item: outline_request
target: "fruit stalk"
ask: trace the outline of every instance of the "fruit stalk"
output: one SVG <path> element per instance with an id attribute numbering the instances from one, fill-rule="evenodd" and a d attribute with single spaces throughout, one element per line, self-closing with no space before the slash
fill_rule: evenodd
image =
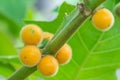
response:
<path id="1" fill-rule="evenodd" d="M 115 7 L 115 12 L 116 16 L 120 19 L 120 1 Z"/>
<path id="2" fill-rule="evenodd" d="M 47 54 L 50 53 L 55 54 L 63 45 L 66 41 L 68 41 L 71 36 L 79 29 L 80 25 L 82 25 L 82 22 L 83 24 L 85 20 L 90 16 L 91 12 L 92 11 L 102 3 L 106 0 L 84 0 L 85 2 L 85 6 L 83 3 L 79 4 L 78 3 L 77 9 L 76 7 L 73 11 L 67 18 L 63 23 L 65 24 L 60 26 L 63 26 L 63 29 L 62 30 L 58 30 L 57 34 L 55 34 L 55 35 L 51 41 L 49 41 L 49 42 L 45 47 L 43 51 L 43 53 Z M 23 80 L 35 71 L 36 71 L 36 66 L 34 67 L 29 68 L 24 66 L 23 66 L 9 77 L 8 80 Z M 89 3 L 91 4 L 88 4 Z"/>

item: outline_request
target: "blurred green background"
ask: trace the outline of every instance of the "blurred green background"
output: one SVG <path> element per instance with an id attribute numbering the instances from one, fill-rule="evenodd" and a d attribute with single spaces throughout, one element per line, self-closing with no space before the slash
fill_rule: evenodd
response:
<path id="1" fill-rule="evenodd" d="M 120 35 L 120 21 L 116 16 L 115 18 L 115 23 L 113 27 L 110 31 L 106 32 L 105 32 L 103 36 L 103 33 L 95 29 L 90 20 L 90 18 L 87 19 L 80 29 L 72 38 L 68 43 L 70 44 L 73 50 L 73 56 L 72 60 L 69 64 L 64 66 L 60 66 L 60 70 L 56 76 L 52 78 L 48 78 L 36 72 L 27 78 L 26 80 L 119 80 L 120 74 L 120 69 L 119 71 L 120 65 L 120 41 Z M 77 2 L 81 2 L 83 0 L 31 0 L 0 0 L 0 80 L 6 80 L 11 74 L 22 66 L 18 58 L 18 55 L 19 51 L 24 45 L 21 40 L 19 35 L 20 31 L 21 28 L 26 24 L 33 23 L 38 25 L 45 31 L 52 32 L 50 33 L 55 33 L 61 23 L 64 19 L 66 13 L 68 14 L 74 9 Z M 118 0 L 106 0 L 106 2 L 102 5 L 99 7 L 105 7 L 109 9 L 113 14 L 115 17 L 114 13 L 114 9 L 115 5 L 120 1 Z M 81 71 L 80 68 L 81 70 L 81 65 L 84 64 L 84 60 L 90 52 L 91 52 L 91 55 L 88 61 L 85 65 Z M 97 47 L 92 52 L 91 51 L 92 49 L 97 43 Z M 102 35 L 102 38 L 99 42 L 98 40 L 101 35 Z"/>

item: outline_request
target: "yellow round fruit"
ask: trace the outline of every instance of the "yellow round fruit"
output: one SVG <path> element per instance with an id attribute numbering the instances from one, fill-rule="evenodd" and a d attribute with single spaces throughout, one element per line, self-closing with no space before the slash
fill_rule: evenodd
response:
<path id="1" fill-rule="evenodd" d="M 20 60 L 25 66 L 32 67 L 36 65 L 37 65 L 41 58 L 41 53 L 39 49 L 40 48 L 35 47 L 37 46 L 30 45 L 25 46 L 22 50 L 21 50 L 19 55 L 20 59 Z"/>
<path id="2" fill-rule="evenodd" d="M 43 37 L 42 31 L 39 27 L 39 26 L 32 24 L 28 24 L 30 25 L 26 25 L 26 26 L 22 28 L 21 33 L 21 38 L 24 43 L 30 45 L 35 45 L 39 43 L 41 40 L 42 42 L 42 35 Z"/>
<path id="3" fill-rule="evenodd" d="M 71 47 L 67 44 L 66 44 L 57 52 L 56 57 L 56 58 L 60 65 L 61 64 L 66 64 L 71 60 L 72 56 L 72 51 Z"/>
<path id="4" fill-rule="evenodd" d="M 48 32 L 44 32 L 43 35 L 43 39 L 51 40 L 52 39 L 54 35 L 53 34 Z"/>
<path id="5" fill-rule="evenodd" d="M 113 26 L 114 22 L 114 18 L 113 14 L 107 9 L 103 8 L 98 10 L 93 14 L 92 18 L 92 22 L 97 29 L 103 31 L 107 31 L 108 30 Z"/>
<path id="6" fill-rule="evenodd" d="M 56 75 L 56 74 L 58 71 L 58 63 L 56 59 L 52 56 L 51 55 L 47 55 L 42 58 L 37 66 L 38 71 L 42 73 L 44 75 L 50 77 Z"/>

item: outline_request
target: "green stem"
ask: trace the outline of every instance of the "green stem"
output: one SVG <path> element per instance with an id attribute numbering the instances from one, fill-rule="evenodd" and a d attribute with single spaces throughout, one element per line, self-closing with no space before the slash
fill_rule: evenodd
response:
<path id="1" fill-rule="evenodd" d="M 116 16 L 120 19 L 120 1 L 115 7 L 115 12 Z"/>
<path id="2" fill-rule="evenodd" d="M 23 65 L 20 69 L 15 72 L 13 72 L 15 73 L 11 75 L 9 79 L 8 77 L 8 80 L 23 80 L 27 77 L 32 73 L 36 71 L 37 69 L 37 67 L 36 66 L 31 68 L 24 66 Z"/>
<path id="3" fill-rule="evenodd" d="M 91 13 L 91 11 L 101 4 L 101 3 L 105 1 L 106 0 L 83 0 L 85 1 L 85 6 L 83 3 L 79 4 L 78 5 L 76 9 L 74 9 L 72 13 L 67 17 L 63 23 L 63 25 L 61 25 L 63 29 L 59 30 L 58 31 L 55 35 L 53 39 L 47 43 L 47 44 L 43 49 L 43 53 L 46 54 L 53 53 L 51 54 L 56 54 L 57 51 L 61 48 L 64 43 L 65 45 L 66 40 L 67 42 L 71 36 L 79 29 L 80 25 L 82 25 L 83 22 L 84 24 L 84 22 Z M 23 66 L 9 77 L 8 80 L 23 80 L 35 71 L 36 71 L 37 67 L 36 69 L 36 65 L 35 67 L 31 67 L 31 68 Z M 87 2 L 88 5 L 86 5 Z M 89 3 L 91 4 L 88 4 Z"/>
<path id="4" fill-rule="evenodd" d="M 88 9 L 93 10 L 99 5 L 105 1 L 107 0 L 83 0 L 85 4 L 85 5 Z"/>
<path id="5" fill-rule="evenodd" d="M 82 4 L 78 4 L 77 8 L 67 17 L 67 20 L 66 18 L 63 24 L 64 25 L 60 25 L 63 26 L 63 30 L 62 28 L 58 33 L 56 33 L 54 38 L 47 44 L 43 50 L 44 54 L 51 54 L 55 55 L 58 50 L 63 46 L 65 42 L 69 40 L 72 35 L 76 32 L 77 29 L 78 31 L 79 26 L 84 22 L 88 15 L 86 15 L 84 14 L 85 8 L 84 4 L 80 3 Z M 89 13 L 91 13 L 90 11 Z"/>

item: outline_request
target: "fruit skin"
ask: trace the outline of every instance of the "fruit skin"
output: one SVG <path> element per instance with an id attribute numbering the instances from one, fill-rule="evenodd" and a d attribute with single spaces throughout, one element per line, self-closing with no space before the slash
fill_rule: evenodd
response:
<path id="1" fill-rule="evenodd" d="M 26 44 L 31 45 L 36 45 L 41 41 L 42 41 L 43 36 L 42 31 L 39 27 L 40 26 L 38 26 L 34 24 L 30 24 L 26 25 L 26 26 L 22 28 L 21 33 L 20 33 L 22 41 Z"/>
<path id="2" fill-rule="evenodd" d="M 66 44 L 57 52 L 56 56 L 56 60 L 57 58 L 58 63 L 63 65 L 69 63 L 72 57 L 72 51 L 71 47 L 67 44 Z"/>
<path id="3" fill-rule="evenodd" d="M 48 77 L 51 77 L 56 75 L 58 71 L 58 67 L 59 68 L 57 60 L 51 55 L 47 55 L 42 58 L 37 66 L 38 71 L 44 75 Z"/>
<path id="4" fill-rule="evenodd" d="M 43 39 L 51 40 L 52 39 L 54 35 L 53 34 L 48 32 L 44 32 L 43 35 Z"/>
<path id="5" fill-rule="evenodd" d="M 35 47 L 37 46 L 30 45 L 28 45 L 24 47 L 20 52 L 19 56 L 20 60 L 23 64 L 24 65 L 30 67 L 32 67 L 38 64 L 40 59 L 41 59 L 41 53 L 39 49 L 40 48 Z"/>
<path id="6" fill-rule="evenodd" d="M 107 31 L 113 26 L 114 22 L 114 18 L 113 14 L 107 9 L 103 8 L 101 9 L 100 9 L 93 14 L 92 18 L 92 22 L 97 29 L 101 31 Z"/>

